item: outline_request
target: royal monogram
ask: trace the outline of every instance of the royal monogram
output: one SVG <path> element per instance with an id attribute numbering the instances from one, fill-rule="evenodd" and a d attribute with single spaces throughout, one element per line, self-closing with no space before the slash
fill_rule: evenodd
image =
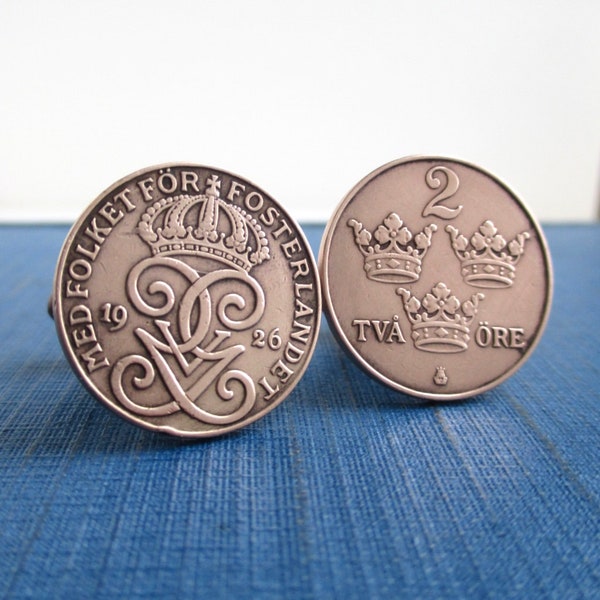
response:
<path id="1" fill-rule="evenodd" d="M 111 384 L 115 396 L 126 408 L 139 415 L 164 416 L 181 410 L 197 420 L 211 424 L 226 424 L 235 422 L 247 415 L 255 404 L 256 390 L 253 380 L 244 371 L 229 368 L 232 362 L 246 351 L 245 345 L 232 343 L 232 331 L 248 330 L 259 322 L 264 313 L 265 295 L 259 283 L 242 269 L 225 269 L 202 274 L 176 258 L 156 256 L 136 264 L 128 275 L 127 290 L 134 307 L 154 324 L 152 330 L 140 327 L 135 329 L 135 333 L 149 355 L 133 354 L 120 359 L 113 368 Z M 216 394 L 225 402 L 233 399 L 235 394 L 231 382 L 237 382 L 240 393 L 239 401 L 228 404 L 238 407 L 231 412 L 214 413 L 201 407 L 199 399 L 216 380 Z M 148 407 L 143 401 L 143 392 L 156 381 L 155 365 L 164 386 L 169 393 L 165 402 Z M 135 374 L 130 387 L 142 396 L 137 400 L 127 394 L 124 382 L 128 368 L 136 366 L 143 371 L 142 378 Z M 166 274 L 170 272 L 188 281 L 188 286 L 179 298 Z M 140 278 L 145 271 L 162 271 L 161 278 L 151 279 L 145 293 L 140 290 Z M 228 315 L 231 309 L 247 308 L 247 314 L 242 318 L 235 319 Z M 143 296 L 156 294 L 159 289 L 162 304 L 152 304 Z M 242 293 L 229 293 L 234 282 L 240 282 Z M 174 333 L 173 323 L 177 323 L 178 334 Z M 215 296 L 214 290 L 221 288 L 221 293 Z M 193 319 L 193 310 L 198 312 L 197 319 Z"/>

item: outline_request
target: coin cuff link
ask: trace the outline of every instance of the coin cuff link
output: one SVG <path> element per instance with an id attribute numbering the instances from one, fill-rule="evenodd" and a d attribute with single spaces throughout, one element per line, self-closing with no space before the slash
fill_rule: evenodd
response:
<path id="1" fill-rule="evenodd" d="M 552 270 L 548 249 L 541 228 L 516 195 L 495 176 L 468 162 L 439 157 L 413 157 L 390 162 L 366 176 L 342 200 L 327 225 L 319 257 L 325 311 L 332 331 L 355 362 L 374 378 L 396 390 L 430 400 L 458 400 L 487 391 L 514 373 L 529 357 L 542 335 L 551 306 Z"/>
<path id="2" fill-rule="evenodd" d="M 73 226 L 64 243 L 56 270 L 51 310 L 63 349 L 75 372 L 94 396 L 123 418 L 142 427 L 182 437 L 210 437 L 238 429 L 266 415 L 289 395 L 308 366 L 318 335 L 321 313 L 321 296 L 317 269 L 309 246 L 299 226 L 276 201 L 250 181 L 220 169 L 192 164 L 169 164 L 141 170 L 115 183 L 95 200 Z"/>
<path id="3" fill-rule="evenodd" d="M 103 192 L 73 225 L 60 252 L 49 309 L 67 359 L 88 390 L 106 406 L 130 422 L 152 430 L 183 437 L 210 437 L 236 430 L 266 415 L 289 395 L 306 370 L 317 342 L 321 313 L 321 285 L 328 324 L 341 345 L 363 370 L 391 388 L 414 396 L 436 400 L 456 400 L 484 392 L 505 380 L 527 360 L 541 336 L 550 310 L 552 271 L 547 246 L 538 223 L 511 190 L 491 174 L 469 163 L 441 157 L 413 157 L 386 164 L 365 177 L 344 197 L 326 226 L 317 267 L 303 232 L 281 205 L 250 181 L 221 169 L 193 164 L 168 164 L 144 169 L 122 179 Z"/>

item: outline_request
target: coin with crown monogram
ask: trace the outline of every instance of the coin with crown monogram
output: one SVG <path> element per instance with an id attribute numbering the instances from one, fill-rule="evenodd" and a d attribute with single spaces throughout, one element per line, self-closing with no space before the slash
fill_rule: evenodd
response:
<path id="1" fill-rule="evenodd" d="M 103 192 L 87 209 L 68 234 L 58 261 L 51 308 L 64 352 L 83 383 L 101 402 L 130 422 L 152 430 L 183 437 L 208 437 L 230 432 L 261 418 L 283 401 L 295 387 L 308 366 L 318 336 L 321 308 L 318 272 L 308 244 L 298 225 L 272 197 L 248 180 L 220 169 L 190 164 L 171 164 L 144 169 L 124 178 Z"/>
<path id="2" fill-rule="evenodd" d="M 394 389 L 421 398 L 433 400 L 457 400 L 486 392 L 516 372 L 531 355 L 544 330 L 551 304 L 552 270 L 547 246 L 540 226 L 514 193 L 496 177 L 471 163 L 440 157 L 411 157 L 388 163 L 363 178 L 339 204 L 327 226 L 318 259 L 326 313 L 332 330 L 344 348 L 367 373 Z"/>

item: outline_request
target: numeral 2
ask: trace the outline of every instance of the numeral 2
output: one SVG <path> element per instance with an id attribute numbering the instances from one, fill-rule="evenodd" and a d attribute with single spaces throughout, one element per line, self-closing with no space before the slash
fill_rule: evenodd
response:
<path id="1" fill-rule="evenodd" d="M 442 182 L 437 175 L 440 172 L 445 174 L 446 178 L 446 184 L 442 190 L 433 198 L 428 202 L 421 215 L 425 217 L 432 215 L 447 220 L 454 219 L 462 211 L 463 205 L 452 208 L 440 204 L 452 197 L 457 191 L 459 187 L 459 179 L 456 173 L 450 169 L 440 165 L 438 165 L 431 168 L 426 175 L 426 182 L 429 187 L 434 190 L 440 188 Z"/>

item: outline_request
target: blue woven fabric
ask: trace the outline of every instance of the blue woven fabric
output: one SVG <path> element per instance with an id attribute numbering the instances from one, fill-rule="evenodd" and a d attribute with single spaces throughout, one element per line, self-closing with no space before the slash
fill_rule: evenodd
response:
<path id="1" fill-rule="evenodd" d="M 417 402 L 375 383 L 348 361 L 324 322 L 316 353 L 306 375 L 288 399 L 271 414 L 237 433 L 209 441 L 183 442 L 138 429 L 105 410 L 80 385 L 63 356 L 46 305 L 58 251 L 68 229 L 62 227 L 1 227 L 0 235 L 0 597 L 17 598 L 407 598 L 591 598 L 600 596 L 600 482 L 597 471 L 600 446 L 600 349 L 598 321 L 600 226 L 554 226 L 546 228 L 556 275 L 554 306 L 546 333 L 529 362 L 508 381 L 477 399 L 444 405 Z M 316 251 L 323 228 L 310 226 L 306 231 Z"/>

